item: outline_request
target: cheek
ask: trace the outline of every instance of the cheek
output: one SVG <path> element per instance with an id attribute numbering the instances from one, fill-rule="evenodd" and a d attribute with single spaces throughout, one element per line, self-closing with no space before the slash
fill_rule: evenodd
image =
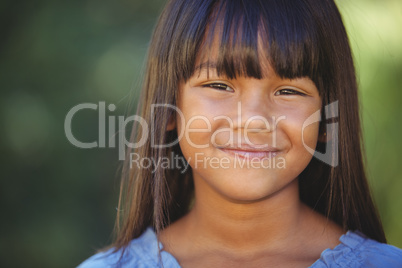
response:
<path id="1" fill-rule="evenodd" d="M 301 146 L 305 151 L 305 146 L 314 149 L 316 146 L 318 140 L 319 128 L 319 117 L 314 115 L 319 108 L 317 110 L 311 109 L 299 110 L 296 112 L 291 112 L 287 114 L 286 118 L 283 123 L 287 133 L 294 147 L 295 146 Z"/>
<path id="2" fill-rule="evenodd" d="M 211 139 L 220 139 L 221 137 L 228 136 L 227 133 L 222 133 L 218 131 L 217 134 L 213 135 L 217 130 L 219 128 L 229 129 L 230 125 L 226 120 L 218 119 L 223 116 L 227 115 L 228 111 L 232 111 L 230 107 L 224 103 L 218 103 L 215 101 L 209 101 L 198 98 L 187 98 L 185 103 L 179 102 L 177 108 L 181 111 L 181 115 L 178 114 L 176 119 L 178 135 L 182 134 L 182 138 L 186 143 L 193 144 L 204 145 L 211 142 Z"/>
<path id="3" fill-rule="evenodd" d="M 317 145 L 319 129 L 319 125 L 318 123 L 314 123 L 308 126 L 303 129 L 301 135 L 303 135 L 302 138 L 303 136 L 302 142 L 304 142 L 305 146 L 307 146 L 310 148 L 315 149 L 316 145 Z"/>
<path id="4" fill-rule="evenodd" d="M 192 103 L 188 103 L 184 106 L 178 106 L 183 115 L 177 115 L 177 129 L 179 140 L 179 144 L 183 154 L 186 159 L 193 158 L 195 153 L 200 152 L 205 148 L 209 146 L 209 138 L 211 130 L 211 119 L 202 112 L 204 110 L 195 103 L 192 105 L 187 105 Z"/>

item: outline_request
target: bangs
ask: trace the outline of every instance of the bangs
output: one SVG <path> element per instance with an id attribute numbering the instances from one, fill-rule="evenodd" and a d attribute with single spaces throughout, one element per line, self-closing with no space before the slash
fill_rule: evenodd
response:
<path id="1" fill-rule="evenodd" d="M 314 13 L 304 1 L 268 0 L 253 0 L 215 1 L 208 0 L 197 3 L 200 7 L 192 11 L 192 16 L 186 16 L 188 20 L 181 39 L 181 53 L 177 54 L 179 58 L 177 68 L 180 80 L 186 81 L 198 70 L 205 67 L 216 69 L 218 75 L 222 75 L 231 79 L 242 76 L 260 79 L 267 75 L 267 68 L 271 67 L 279 77 L 286 78 L 310 77 L 314 82 L 318 70 L 319 40 L 316 34 L 318 30 L 314 19 Z"/>

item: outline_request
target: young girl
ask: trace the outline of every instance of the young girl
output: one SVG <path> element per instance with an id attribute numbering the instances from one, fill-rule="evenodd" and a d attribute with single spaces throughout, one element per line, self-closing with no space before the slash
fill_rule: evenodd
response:
<path id="1" fill-rule="evenodd" d="M 371 197 L 362 161 L 360 125 L 355 72 L 347 36 L 338 10 L 332 0 L 170 0 L 163 11 L 152 37 L 139 111 L 147 124 L 136 127 L 132 135 L 135 148 L 127 153 L 116 225 L 117 235 L 111 248 L 88 259 L 79 267 L 338 267 L 402 267 L 402 251 L 387 244 L 381 223 Z"/>

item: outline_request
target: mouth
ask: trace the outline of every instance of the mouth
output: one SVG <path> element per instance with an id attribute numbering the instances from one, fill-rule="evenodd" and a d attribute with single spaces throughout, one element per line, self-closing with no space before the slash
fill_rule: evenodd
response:
<path id="1" fill-rule="evenodd" d="M 257 148 L 251 147 L 247 145 L 247 146 L 225 147 L 221 147 L 217 149 L 219 149 L 225 153 L 226 153 L 235 157 L 238 157 L 248 159 L 269 159 L 277 156 L 280 152 L 280 150 L 276 148 L 272 147 Z"/>

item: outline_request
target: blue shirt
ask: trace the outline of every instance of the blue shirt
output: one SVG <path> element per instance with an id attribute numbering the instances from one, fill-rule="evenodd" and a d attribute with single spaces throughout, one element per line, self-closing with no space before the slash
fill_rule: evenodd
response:
<path id="1" fill-rule="evenodd" d="M 378 242 L 367 238 L 359 232 L 349 231 L 340 237 L 340 244 L 333 249 L 327 249 L 322 252 L 320 257 L 310 268 L 335 267 L 349 268 L 362 267 L 366 268 L 375 267 L 402 268 L 402 250 L 396 247 Z M 152 228 L 148 228 L 140 237 L 131 241 L 122 257 L 120 250 L 113 254 L 113 248 L 108 251 L 99 253 L 86 260 L 77 268 L 120 267 L 134 267 L 139 268 L 162 267 L 159 263 L 158 248 L 163 249 L 162 244 L 158 243 L 156 235 Z M 179 268 L 180 266 L 174 257 L 166 251 L 161 250 L 161 259 L 165 268 Z"/>

